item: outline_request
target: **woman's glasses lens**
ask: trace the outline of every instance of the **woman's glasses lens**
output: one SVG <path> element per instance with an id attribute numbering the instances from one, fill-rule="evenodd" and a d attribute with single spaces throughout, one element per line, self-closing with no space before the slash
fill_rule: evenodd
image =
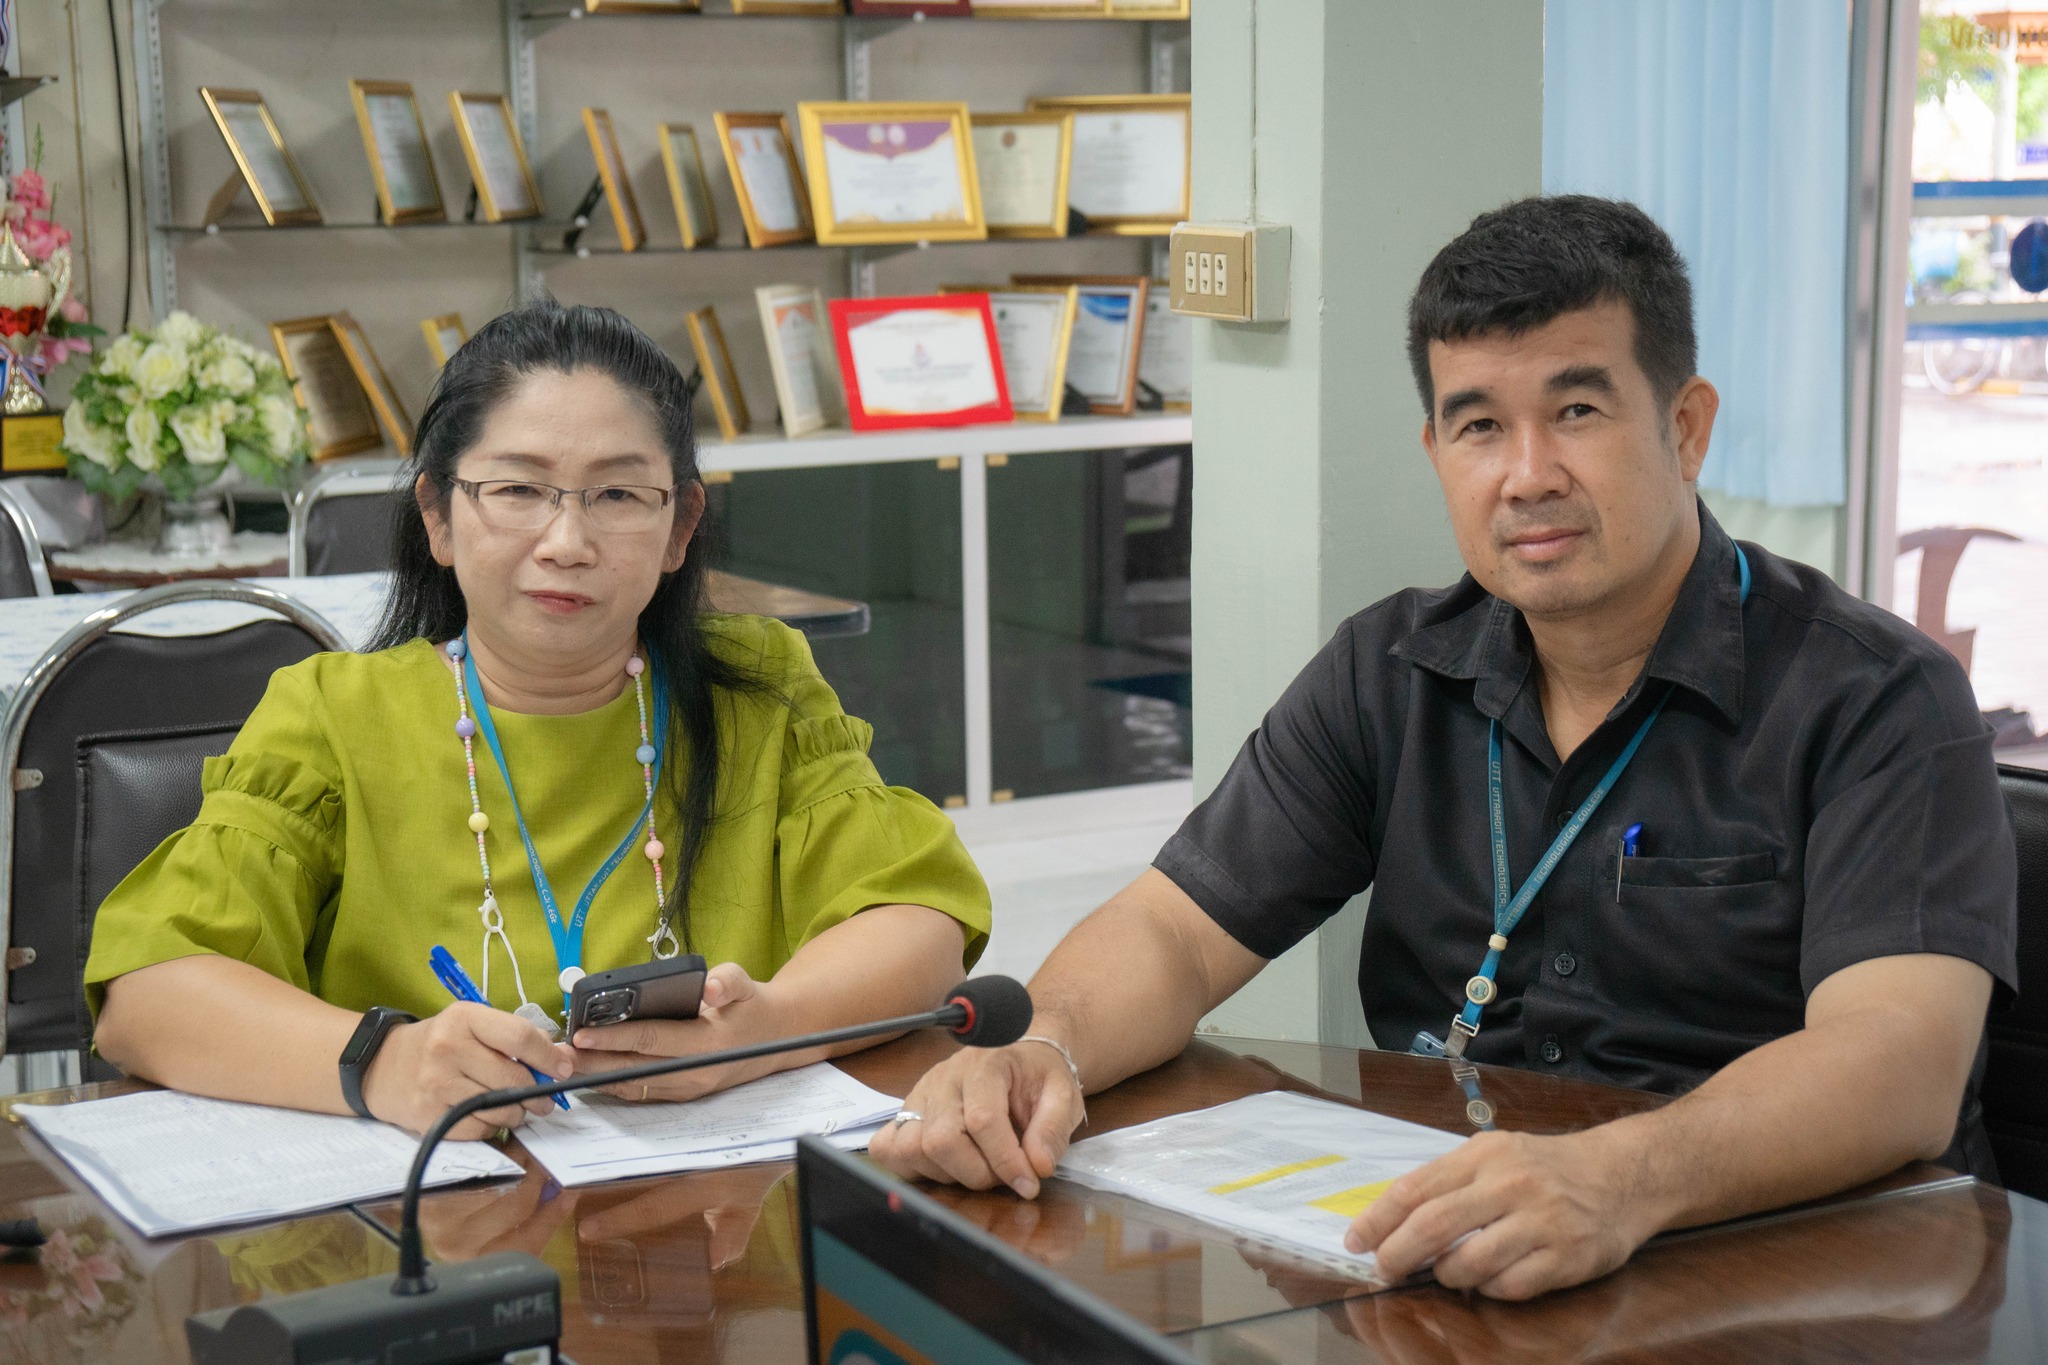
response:
<path id="1" fill-rule="evenodd" d="M 461 481 L 476 503 L 481 518 L 492 527 L 510 530 L 535 530 L 551 521 L 563 499 L 581 499 L 590 521 L 599 531 L 626 532 L 650 529 L 660 523 L 672 490 L 630 485 L 608 485 L 575 490 L 528 482 L 500 480 L 471 483 Z"/>

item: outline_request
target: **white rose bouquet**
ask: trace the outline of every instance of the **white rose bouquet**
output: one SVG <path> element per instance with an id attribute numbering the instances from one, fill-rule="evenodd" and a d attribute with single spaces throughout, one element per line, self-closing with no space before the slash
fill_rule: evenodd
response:
<path id="1" fill-rule="evenodd" d="M 255 481 L 275 485 L 310 453 L 306 418 L 277 359 L 178 310 L 152 330 L 127 333 L 107 347 L 75 385 L 62 424 L 70 474 L 92 490 L 116 498 L 132 493 L 153 475 L 172 499 L 188 499 L 220 476 L 230 464 Z"/>

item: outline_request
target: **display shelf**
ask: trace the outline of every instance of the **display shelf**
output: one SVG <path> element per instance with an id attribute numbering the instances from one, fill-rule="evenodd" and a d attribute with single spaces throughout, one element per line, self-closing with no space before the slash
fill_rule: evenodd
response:
<path id="1" fill-rule="evenodd" d="M 803 20 L 837 22 L 850 20 L 869 25 L 893 26 L 924 22 L 945 23 L 974 22 L 1013 24 L 1026 21 L 1013 17 L 984 15 L 933 17 L 922 15 L 857 15 L 846 12 L 815 14 L 738 13 L 728 8 L 662 11 L 637 11 L 603 7 L 592 9 L 577 3 L 545 3 L 522 6 L 517 15 L 522 23 L 551 26 L 558 23 L 595 19 L 720 20 Z M 1029 22 L 1088 23 L 1113 22 L 1186 23 L 1186 19 L 1162 18 L 1140 14 L 1031 15 Z"/>
<path id="2" fill-rule="evenodd" d="M 1076 416 L 1055 422 L 1023 422 L 869 432 L 832 429 L 794 438 L 768 433 L 746 435 L 732 441 L 702 440 L 699 449 L 699 465 L 708 472 L 733 473 L 964 458 L 1181 444 L 1192 442 L 1192 416 L 1185 412 L 1141 412 L 1130 417 Z"/>
<path id="3" fill-rule="evenodd" d="M 228 234 L 339 231 L 379 231 L 402 232 L 467 229 L 508 229 L 529 228 L 541 231 L 564 232 L 574 227 L 571 223 L 529 219 L 495 222 L 456 220 L 394 224 L 372 221 L 349 221 L 271 225 L 258 221 L 225 222 L 213 224 L 152 224 L 150 230 L 184 236 L 211 236 Z"/>
<path id="4" fill-rule="evenodd" d="M 0 76 L 0 108 L 12 105 L 36 90 L 56 82 L 57 77 L 46 75 L 26 75 L 22 76 Z"/>
<path id="5" fill-rule="evenodd" d="M 862 254 L 869 263 L 909 252 L 944 248 L 1022 245 L 1039 246 L 1084 240 L 1097 242 L 1143 240 L 1119 234 L 1077 234 L 1056 238 L 992 238 L 957 242 L 843 243 L 827 244 L 811 241 L 755 248 L 743 242 L 719 242 L 693 248 L 673 244 L 642 247 L 630 252 L 618 246 L 587 246 L 538 245 L 527 248 L 535 255 L 581 258 L 660 255 L 683 256 L 737 252 L 761 255 L 792 251 L 848 251 Z"/>

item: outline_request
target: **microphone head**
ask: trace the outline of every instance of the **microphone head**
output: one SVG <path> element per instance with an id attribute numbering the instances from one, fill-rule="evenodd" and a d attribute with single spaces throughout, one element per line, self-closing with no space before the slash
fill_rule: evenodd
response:
<path id="1" fill-rule="evenodd" d="M 966 1045 L 977 1047 L 1004 1047 L 1021 1039 L 1029 1029 L 1033 1015 L 1033 1005 L 1027 989 L 1013 978 L 996 974 L 966 980 L 952 991 L 945 1002 L 947 1006 L 960 1006 L 965 1012 L 965 1020 L 949 1030 Z"/>

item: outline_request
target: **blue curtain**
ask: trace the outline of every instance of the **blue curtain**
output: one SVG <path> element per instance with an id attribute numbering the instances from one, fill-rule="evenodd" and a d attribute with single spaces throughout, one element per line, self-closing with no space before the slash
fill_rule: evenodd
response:
<path id="1" fill-rule="evenodd" d="M 1691 267 L 1700 340 L 1700 369 L 1721 393 L 1722 405 L 1702 485 L 1779 506 L 1840 505 L 1845 499 L 1845 435 L 1849 12 L 1848 0 L 1549 0 L 1545 17 L 1544 184 L 1549 192 L 1584 192 L 1633 200 L 1672 234 Z"/>

